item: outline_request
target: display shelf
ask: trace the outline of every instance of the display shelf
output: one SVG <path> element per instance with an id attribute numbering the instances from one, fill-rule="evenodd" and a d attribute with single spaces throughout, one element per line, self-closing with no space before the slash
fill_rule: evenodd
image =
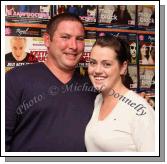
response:
<path id="1" fill-rule="evenodd" d="M 46 25 L 44 24 L 36 24 L 22 23 L 11 23 L 7 22 L 6 21 L 5 26 L 12 27 L 26 27 L 39 28 L 46 28 Z"/>
<path id="2" fill-rule="evenodd" d="M 134 30 L 124 29 L 109 28 L 105 28 L 91 27 L 90 27 L 85 27 L 85 30 L 94 31 L 101 31 L 116 32 L 125 32 L 129 33 L 144 34 L 155 34 L 155 32 L 151 31 Z M 44 24 L 35 24 L 19 23 L 11 23 L 7 22 L 6 21 L 5 26 L 18 27 L 26 27 L 41 28 L 46 28 L 46 25 Z"/>
<path id="3" fill-rule="evenodd" d="M 102 31 L 106 32 L 104 31 L 109 32 L 125 32 L 129 33 L 144 34 L 154 34 L 156 33 L 152 31 L 148 31 L 136 30 L 123 29 L 113 28 L 104 28 L 90 27 L 85 27 L 85 30 L 90 30 L 90 31 L 94 30 L 98 31 Z"/>

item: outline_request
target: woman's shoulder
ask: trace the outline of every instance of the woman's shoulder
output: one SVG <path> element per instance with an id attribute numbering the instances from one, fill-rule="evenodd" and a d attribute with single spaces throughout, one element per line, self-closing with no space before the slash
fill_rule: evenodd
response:
<path id="1" fill-rule="evenodd" d="M 129 90 L 126 95 L 127 95 L 127 97 L 135 101 L 144 103 L 145 104 L 149 105 L 145 99 L 137 93 L 135 91 Z"/>
<path id="2" fill-rule="evenodd" d="M 123 96 L 125 97 L 123 101 L 130 107 L 133 108 L 137 116 L 138 115 L 145 115 L 146 113 L 150 113 L 154 114 L 154 110 L 145 99 L 136 93 L 136 92 L 130 90 Z"/>

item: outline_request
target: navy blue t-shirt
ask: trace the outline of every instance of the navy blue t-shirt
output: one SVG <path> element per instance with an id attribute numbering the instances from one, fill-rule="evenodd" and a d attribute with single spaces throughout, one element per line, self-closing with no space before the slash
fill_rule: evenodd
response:
<path id="1" fill-rule="evenodd" d="M 27 65 L 15 68 L 6 74 L 6 88 L 5 103 L 6 107 L 5 112 L 5 121 L 6 151 L 32 152 L 81 152 L 86 151 L 84 141 L 84 136 L 85 128 L 92 114 L 94 103 L 94 99 L 97 94 L 95 90 L 92 86 L 88 78 L 82 76 L 76 71 L 72 79 L 66 84 L 64 84 L 55 77 L 50 70 L 46 67 L 44 63 L 37 63 L 35 64 Z"/>

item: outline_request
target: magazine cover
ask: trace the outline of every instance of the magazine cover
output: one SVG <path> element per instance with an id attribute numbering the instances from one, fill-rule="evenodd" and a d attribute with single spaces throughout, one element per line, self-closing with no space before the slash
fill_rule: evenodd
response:
<path id="1" fill-rule="evenodd" d="M 137 66 L 135 65 L 129 65 L 128 68 L 127 73 L 125 77 L 125 83 L 124 83 L 126 87 L 130 88 L 128 89 L 136 90 L 137 88 L 137 80 L 138 82 L 137 73 Z"/>
<path id="2" fill-rule="evenodd" d="M 49 5 L 6 5 L 5 8 L 5 21 L 7 22 L 20 23 L 41 24 L 46 24 L 51 17 L 51 6 Z"/>
<path id="3" fill-rule="evenodd" d="M 155 66 L 144 66 L 140 65 L 139 70 L 140 77 L 139 75 L 140 81 L 139 80 L 140 85 L 140 91 L 142 91 L 144 89 L 151 90 L 155 90 Z"/>
<path id="4" fill-rule="evenodd" d="M 44 44 L 43 38 L 39 37 L 32 37 L 14 36 L 6 36 L 5 39 L 5 70 L 7 71 L 17 66 L 20 66 L 37 62 L 42 62 L 46 60 L 47 54 L 47 50 Z"/>
<path id="5" fill-rule="evenodd" d="M 146 30 L 153 31 L 155 30 L 155 6 L 153 5 L 138 5 L 137 8 L 137 12 L 138 10 L 137 14 L 138 20 L 137 25 L 138 23 L 138 29 L 142 30 Z"/>
<path id="6" fill-rule="evenodd" d="M 65 12 L 75 14 L 79 16 L 83 22 L 85 26 L 96 26 L 97 9 L 97 6 L 95 5 L 53 5 L 53 16 L 57 14 L 63 13 Z"/>
<path id="7" fill-rule="evenodd" d="M 81 58 L 80 59 L 79 64 L 78 62 L 77 68 L 78 66 L 80 70 L 80 74 L 82 75 L 86 75 L 87 73 L 87 69 L 89 61 L 90 55 L 90 54 L 92 47 L 94 44 L 96 40 L 96 35 L 97 35 L 95 31 L 85 31 L 85 45 L 84 52 Z"/>
<path id="8" fill-rule="evenodd" d="M 136 10 L 136 6 L 134 5 L 99 5 L 98 8 L 98 26 L 100 27 L 117 28 L 130 29 L 134 29 L 135 27 Z"/>
<path id="9" fill-rule="evenodd" d="M 78 65 L 78 67 L 87 68 L 89 60 L 90 54 L 92 47 L 96 40 L 96 32 L 92 31 L 86 31 L 85 34 L 85 45 L 84 52 L 82 56 Z"/>
<path id="10" fill-rule="evenodd" d="M 139 39 L 138 37 L 139 41 L 139 63 L 142 65 L 154 65 L 155 63 L 155 35 L 139 35 Z"/>

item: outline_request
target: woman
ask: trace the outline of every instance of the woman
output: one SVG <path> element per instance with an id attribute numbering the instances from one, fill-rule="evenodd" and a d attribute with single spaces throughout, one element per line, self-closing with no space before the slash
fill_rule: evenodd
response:
<path id="1" fill-rule="evenodd" d="M 140 45 L 140 60 L 141 64 L 149 64 L 149 59 L 148 61 L 149 57 L 149 47 L 145 44 L 147 43 L 144 43 Z"/>
<path id="2" fill-rule="evenodd" d="M 126 88 L 123 84 L 122 79 L 126 72 L 128 64 L 129 52 L 126 46 L 123 41 L 116 37 L 112 36 L 104 36 L 99 38 L 98 38 L 92 49 L 90 57 L 90 61 L 88 69 L 89 76 L 95 88 L 100 91 L 95 100 L 94 112 L 91 119 L 86 128 L 85 135 L 85 142 L 87 151 L 101 151 L 128 152 L 133 152 L 154 151 L 154 120 L 154 111 L 150 105 L 143 98 L 132 91 Z"/>
<path id="3" fill-rule="evenodd" d="M 131 21 L 132 19 L 129 13 L 126 5 L 118 5 L 117 9 L 118 10 L 114 11 L 113 16 L 114 17 L 118 18 L 115 20 L 115 19 L 110 22 L 113 23 L 124 24 L 128 25 L 128 21 Z"/>

